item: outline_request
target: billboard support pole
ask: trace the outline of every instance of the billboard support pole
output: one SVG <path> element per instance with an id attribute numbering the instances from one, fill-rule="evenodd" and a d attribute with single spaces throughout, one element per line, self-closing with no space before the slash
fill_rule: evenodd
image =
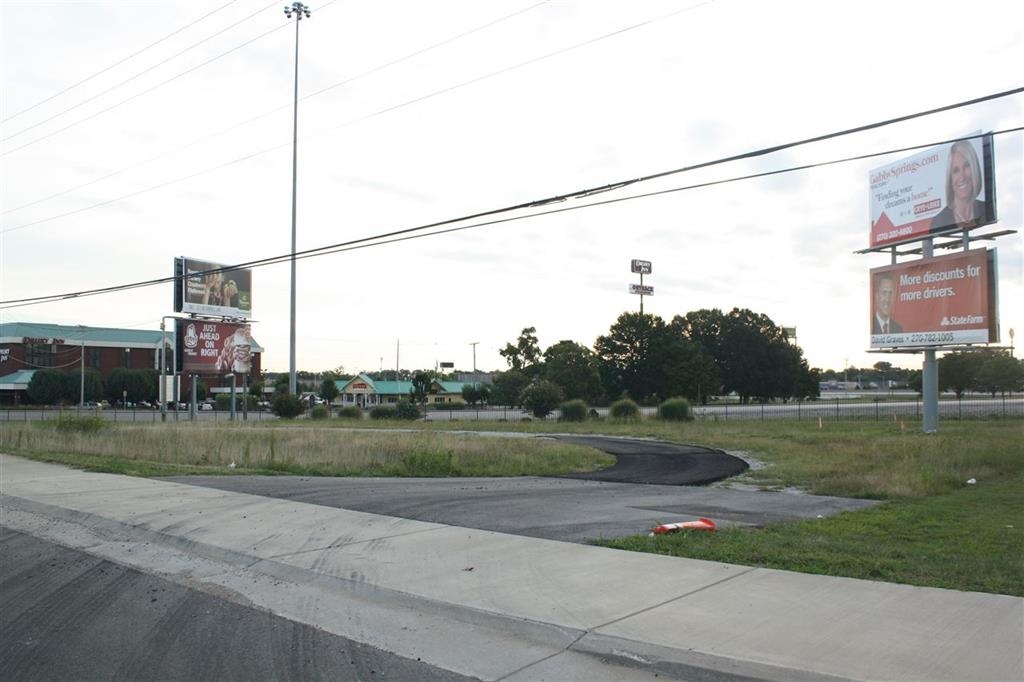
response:
<path id="1" fill-rule="evenodd" d="M 922 387 L 923 413 L 922 428 L 924 433 L 937 433 L 938 429 L 938 373 L 936 357 L 936 352 L 934 348 L 929 348 L 924 351 L 924 358 L 922 370 Z M 929 238 L 922 241 L 922 257 L 927 258 L 933 257 L 933 240 Z"/>
<path id="2" fill-rule="evenodd" d="M 644 313 L 643 302 L 644 300 L 644 296 L 641 292 L 640 297 L 640 311 L 641 317 Z M 641 288 L 643 285 L 643 272 L 640 272 L 640 282 Z"/>
<path id="3" fill-rule="evenodd" d="M 160 353 L 161 370 L 159 396 L 161 407 L 161 421 L 166 421 L 167 417 L 166 409 L 166 405 L 168 398 L 168 394 L 166 382 L 166 347 L 167 343 L 166 324 L 166 319 L 178 319 L 174 316 L 162 316 L 160 327 L 162 337 Z M 176 354 L 171 357 L 176 361 Z"/>

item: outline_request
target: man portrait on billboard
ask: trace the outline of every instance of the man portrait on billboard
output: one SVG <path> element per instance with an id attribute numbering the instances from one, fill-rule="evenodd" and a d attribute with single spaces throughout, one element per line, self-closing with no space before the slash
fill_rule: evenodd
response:
<path id="1" fill-rule="evenodd" d="M 969 140 L 961 140 L 952 144 L 948 158 L 945 186 L 945 206 L 932 220 L 929 232 L 934 233 L 952 229 L 969 229 L 984 224 L 987 220 L 987 204 L 976 197 L 982 192 L 983 172 L 977 153 Z"/>
<path id="2" fill-rule="evenodd" d="M 877 279 L 875 284 L 874 307 L 874 313 L 872 321 L 872 334 L 903 333 L 903 327 L 892 318 L 892 310 L 896 292 L 895 282 L 892 273 L 882 273 Z"/>

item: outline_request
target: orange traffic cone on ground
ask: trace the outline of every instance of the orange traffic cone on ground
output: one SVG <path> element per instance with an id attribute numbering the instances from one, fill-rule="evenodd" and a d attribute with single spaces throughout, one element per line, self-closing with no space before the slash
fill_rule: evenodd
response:
<path id="1" fill-rule="evenodd" d="M 652 529 L 651 535 L 657 535 L 674 533 L 686 530 L 694 530 L 715 531 L 716 525 L 714 521 L 710 519 L 701 517 L 696 521 L 691 521 L 668 524 L 663 524 L 656 526 Z"/>

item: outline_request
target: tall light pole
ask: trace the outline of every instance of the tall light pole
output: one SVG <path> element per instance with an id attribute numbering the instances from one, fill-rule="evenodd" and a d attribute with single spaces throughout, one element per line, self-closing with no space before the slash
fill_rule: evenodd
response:
<path id="1" fill-rule="evenodd" d="M 288 20 L 295 16 L 295 45 L 294 90 L 293 145 L 292 225 L 291 234 L 291 286 L 290 309 L 290 351 L 289 394 L 297 395 L 296 368 L 296 212 L 297 190 L 297 126 L 298 80 L 299 31 L 299 24 L 304 15 L 308 19 L 310 14 L 309 8 L 300 2 L 296 1 L 289 6 L 284 6 L 284 12 Z"/>

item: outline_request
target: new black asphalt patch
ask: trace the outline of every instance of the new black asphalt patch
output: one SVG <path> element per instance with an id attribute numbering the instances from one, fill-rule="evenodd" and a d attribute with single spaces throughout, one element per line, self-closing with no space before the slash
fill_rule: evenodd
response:
<path id="1" fill-rule="evenodd" d="M 617 459 L 616 464 L 610 468 L 594 472 L 565 475 L 569 478 L 626 483 L 665 485 L 704 485 L 740 474 L 748 469 L 748 465 L 744 460 L 716 449 L 651 440 L 589 436 L 555 436 L 560 441 L 591 447 L 614 455 Z"/>

